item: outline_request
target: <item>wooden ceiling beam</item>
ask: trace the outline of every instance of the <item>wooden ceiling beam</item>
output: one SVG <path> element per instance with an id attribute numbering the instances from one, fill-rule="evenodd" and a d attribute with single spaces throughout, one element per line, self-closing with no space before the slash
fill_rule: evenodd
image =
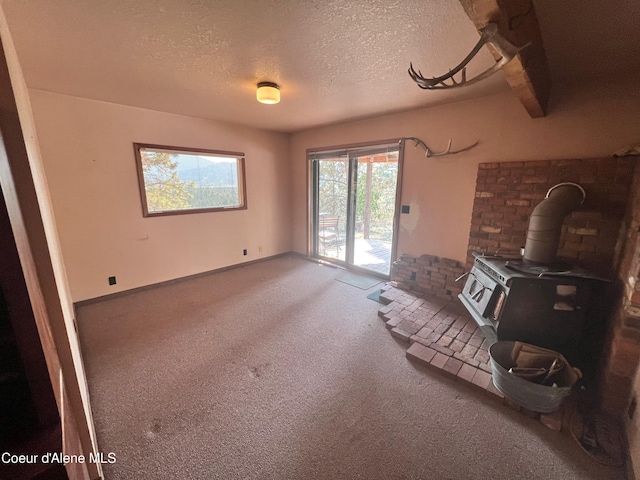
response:
<path id="1" fill-rule="evenodd" d="M 531 45 L 524 49 L 506 65 L 502 69 L 507 81 L 531 117 L 536 118 L 545 116 L 551 85 L 551 79 L 538 22 L 532 0 L 459 0 L 465 11 L 478 30 L 490 23 L 498 24 L 500 34 L 515 46 L 522 46 L 531 41 Z M 495 57 L 499 58 L 498 54 L 490 47 Z"/>

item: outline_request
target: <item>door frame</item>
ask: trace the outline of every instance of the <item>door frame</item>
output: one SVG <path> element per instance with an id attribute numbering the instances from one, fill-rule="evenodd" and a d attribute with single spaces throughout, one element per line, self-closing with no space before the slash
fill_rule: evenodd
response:
<path id="1" fill-rule="evenodd" d="M 391 276 L 391 267 L 397 255 L 400 232 L 399 228 L 401 209 L 405 141 L 404 137 L 387 139 L 306 149 L 307 172 L 307 216 L 306 220 L 307 242 L 307 256 L 323 262 L 334 264 L 361 273 L 389 280 Z M 385 275 L 348 263 L 348 259 L 345 254 L 345 261 L 333 259 L 330 262 L 324 258 L 313 254 L 317 251 L 317 238 L 314 221 L 317 216 L 317 199 L 314 185 L 318 174 L 311 157 L 313 153 L 325 151 L 353 149 L 394 143 L 398 143 L 398 170 L 396 182 L 395 208 L 393 222 L 393 236 L 390 260 L 390 275 Z M 348 176 L 349 188 L 353 187 L 350 183 L 354 181 L 355 169 L 350 167 Z M 347 206 L 347 216 L 355 214 L 355 205 L 349 205 L 355 201 L 355 197 Z M 351 251 L 347 247 L 347 252 Z"/>
<path id="2" fill-rule="evenodd" d="M 70 455 L 83 455 L 87 462 L 65 463 L 66 472 L 70 480 L 89 480 L 103 477 L 102 466 L 96 459 L 98 452 L 88 390 L 68 287 L 40 153 L 28 91 L 1 5 L 0 7 L 0 95 L 4 113 L 0 117 L 0 182 L 27 290 L 61 421 L 63 453 Z"/>

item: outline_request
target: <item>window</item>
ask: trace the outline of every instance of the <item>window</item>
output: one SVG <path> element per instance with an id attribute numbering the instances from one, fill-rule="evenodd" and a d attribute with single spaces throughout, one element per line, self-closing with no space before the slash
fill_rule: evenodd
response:
<path id="1" fill-rule="evenodd" d="M 246 209 L 245 169 L 243 153 L 227 152 L 199 149 L 193 149 L 134 143 L 144 217 L 165 215 Z"/>

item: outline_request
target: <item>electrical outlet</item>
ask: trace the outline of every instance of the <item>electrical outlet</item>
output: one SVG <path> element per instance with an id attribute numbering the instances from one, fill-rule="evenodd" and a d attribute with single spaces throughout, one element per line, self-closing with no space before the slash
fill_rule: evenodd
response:
<path id="1" fill-rule="evenodd" d="M 247 254 L 247 249 L 244 249 L 243 251 L 243 255 L 246 256 Z"/>
<path id="2" fill-rule="evenodd" d="M 108 281 L 109 285 L 114 285 L 118 282 L 116 282 L 116 277 L 114 276 L 110 276 L 112 277 L 108 277 Z"/>

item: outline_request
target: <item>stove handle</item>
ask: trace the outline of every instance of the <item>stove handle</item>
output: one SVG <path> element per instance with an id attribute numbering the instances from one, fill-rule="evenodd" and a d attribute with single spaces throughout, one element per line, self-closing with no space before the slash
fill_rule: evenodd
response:
<path id="1" fill-rule="evenodd" d="M 474 280 L 470 287 L 468 292 L 472 300 L 479 302 L 483 296 L 485 290 L 490 289 L 481 282 L 479 281 L 477 276 L 473 274 L 474 273 L 470 271 L 463 274 L 454 280 L 457 282 L 469 275 L 473 276 Z M 476 284 L 480 285 L 481 289 L 473 293 L 473 290 Z"/>
<path id="2" fill-rule="evenodd" d="M 472 272 L 464 272 L 464 273 L 455 279 L 454 282 L 458 282 L 470 274 Z"/>
<path id="3" fill-rule="evenodd" d="M 468 292 L 472 300 L 478 302 L 482 299 L 485 290 L 489 289 L 489 287 L 485 286 L 478 278 L 473 272 L 467 272 L 457 279 L 456 280 L 463 278 L 467 275 L 470 275 L 474 277 L 474 281 L 470 286 Z M 474 292 L 473 291 L 477 283 L 481 287 L 478 291 Z"/>
<path id="4" fill-rule="evenodd" d="M 487 288 L 487 287 L 481 284 L 482 288 L 475 293 L 473 294 L 471 298 L 477 302 L 481 299 L 484 293 L 484 292 Z"/>

